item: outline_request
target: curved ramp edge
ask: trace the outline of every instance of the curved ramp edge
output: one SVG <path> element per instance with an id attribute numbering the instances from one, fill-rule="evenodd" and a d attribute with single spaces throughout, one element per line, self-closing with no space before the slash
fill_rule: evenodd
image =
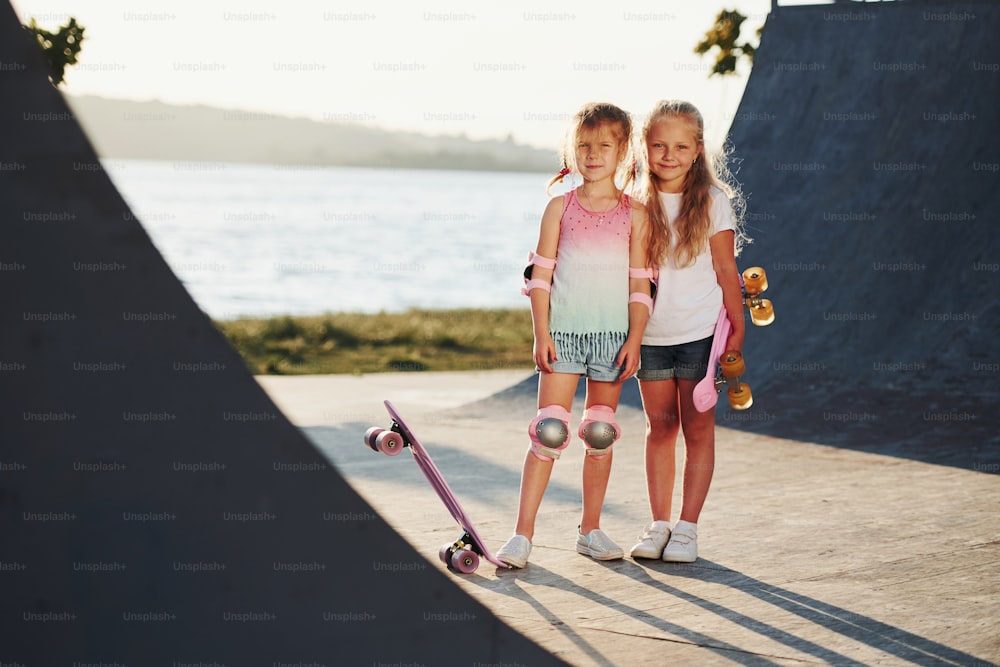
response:
<path id="1" fill-rule="evenodd" d="M 1000 28 L 1000 7 L 995 3 L 896 2 L 780 7 L 768 17 L 750 78 L 729 136 L 740 163 L 738 177 L 749 197 L 747 227 L 754 240 L 738 260 L 741 267 L 765 267 L 777 320 L 760 330 L 747 323 L 745 358 L 756 405 L 743 414 L 722 413 L 719 423 L 766 434 L 970 468 L 986 460 L 1000 461 L 1000 420 L 994 407 L 1000 396 L 1000 373 L 995 344 L 997 270 L 1000 244 L 991 213 L 1000 207 L 999 80 L 991 36 Z M 958 50 L 941 48 L 942 44 L 962 45 Z"/>
<path id="2" fill-rule="evenodd" d="M 0 545 L 4 637 L 0 662 L 26 664 L 116 663 L 127 664 L 563 664 L 495 617 L 396 534 L 268 399 L 236 354 L 184 290 L 112 184 L 60 94 L 48 83 L 39 53 L 6 2 L 0 9 L 0 62 L 17 65 L 0 73 L 0 163 L 0 198 L 4 214 L 0 226 L 0 289 L 4 306 L 0 315 L 0 515 L 5 530 Z"/>

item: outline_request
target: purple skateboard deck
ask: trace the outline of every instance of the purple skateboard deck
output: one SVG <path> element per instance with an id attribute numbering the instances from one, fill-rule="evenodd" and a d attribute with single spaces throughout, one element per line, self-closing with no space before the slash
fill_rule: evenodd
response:
<path id="1" fill-rule="evenodd" d="M 415 461 L 453 517 L 465 533 L 460 539 L 469 549 L 499 567 L 508 568 L 508 565 L 500 561 L 489 551 L 474 525 L 460 504 L 428 453 L 410 429 L 403 418 L 389 401 L 385 399 L 384 404 L 393 421 L 393 429 L 404 437 L 404 446 L 408 446 Z"/>

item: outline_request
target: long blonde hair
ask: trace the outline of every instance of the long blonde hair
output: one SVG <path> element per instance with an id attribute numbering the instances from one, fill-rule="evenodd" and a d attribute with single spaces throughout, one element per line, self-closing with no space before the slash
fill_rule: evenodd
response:
<path id="1" fill-rule="evenodd" d="M 676 100 L 666 100 L 657 103 L 643 125 L 642 138 L 644 147 L 653 124 L 665 118 L 677 116 L 690 124 L 701 152 L 686 176 L 679 214 L 672 230 L 663 207 L 659 192 L 660 179 L 644 163 L 643 176 L 639 189 L 649 217 L 650 235 L 647 252 L 649 266 L 660 266 L 670 252 L 676 266 L 682 268 L 690 266 L 707 245 L 712 225 L 710 217 L 712 187 L 718 188 L 726 194 L 733 209 L 736 228 L 736 255 L 751 240 L 743 231 L 746 203 L 739 186 L 728 167 L 728 156 L 725 150 L 714 156 L 704 151 L 704 120 L 696 107 L 688 102 Z M 646 153 L 642 150 L 644 162 Z"/>
<path id="2" fill-rule="evenodd" d="M 576 145 L 582 130 L 596 130 L 606 123 L 610 128 L 624 150 L 617 165 L 616 181 L 620 179 L 623 192 L 631 186 L 635 178 L 635 161 L 632 148 L 632 123 L 630 115 L 619 107 L 609 103 L 587 103 L 575 115 L 563 145 L 562 154 L 563 170 L 551 179 L 547 185 L 546 192 L 550 193 L 552 186 L 557 183 L 561 183 L 566 175 L 580 172 L 576 160 Z"/>

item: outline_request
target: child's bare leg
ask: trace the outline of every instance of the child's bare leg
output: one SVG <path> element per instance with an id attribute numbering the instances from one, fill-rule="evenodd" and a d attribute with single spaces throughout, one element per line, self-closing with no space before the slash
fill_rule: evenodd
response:
<path id="1" fill-rule="evenodd" d="M 671 513 L 676 471 L 675 455 L 679 426 L 677 380 L 642 381 L 639 382 L 647 424 L 645 447 L 645 465 L 647 488 L 653 521 L 669 521 Z"/>
<path id="2" fill-rule="evenodd" d="M 539 508 L 551 474 L 554 461 L 540 459 L 529 450 L 526 454 L 522 472 L 518 513 L 515 529 L 515 533 L 533 540 L 534 527 Z M 541 373 L 539 377 L 538 408 L 558 405 L 569 411 L 572 406 L 572 402 L 579 379 L 578 375 L 559 373 Z"/>
<path id="3" fill-rule="evenodd" d="M 542 498 L 552 471 L 553 461 L 541 461 L 529 451 L 526 455 L 522 471 L 519 506 L 515 529 L 515 533 L 532 540 L 535 522 Z"/>
<path id="4" fill-rule="evenodd" d="M 600 516 L 610 476 L 613 452 L 609 452 L 607 455 L 598 460 L 591 456 L 586 456 L 583 465 L 583 513 L 580 526 L 580 532 L 585 535 L 600 527 Z"/>
<path id="5" fill-rule="evenodd" d="M 603 456 L 585 455 L 582 476 L 583 502 L 583 513 L 580 526 L 580 532 L 585 535 L 600 527 L 600 518 L 612 467 L 613 451 L 609 451 Z M 586 409 L 598 405 L 608 406 L 613 410 L 617 410 L 622 384 L 615 382 L 588 381 L 587 388 Z"/>
<path id="6" fill-rule="evenodd" d="M 686 449 L 683 484 L 683 500 L 680 519 L 692 523 L 697 523 L 703 506 L 707 496 L 714 472 L 715 450 L 715 408 L 703 413 L 696 411 L 693 402 L 693 392 L 697 381 L 685 380 L 678 380 L 681 414 L 681 424 L 684 435 Z"/>

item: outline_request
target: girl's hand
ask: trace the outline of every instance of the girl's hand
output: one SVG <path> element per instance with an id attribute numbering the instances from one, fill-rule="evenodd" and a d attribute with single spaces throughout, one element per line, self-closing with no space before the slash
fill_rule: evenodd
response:
<path id="1" fill-rule="evenodd" d="M 732 350 L 742 353 L 742 348 L 744 340 L 744 331 L 739 331 L 731 330 L 727 340 L 726 352 Z"/>
<path id="2" fill-rule="evenodd" d="M 620 351 L 615 364 L 622 369 L 618 379 L 619 383 L 623 382 L 634 375 L 639 367 L 640 357 L 641 339 L 635 339 L 630 336 L 626 340 Z"/>
<path id="3" fill-rule="evenodd" d="M 550 373 L 554 372 L 550 363 L 557 360 L 554 341 L 549 333 L 535 337 L 533 353 L 534 362 L 540 371 Z"/>

